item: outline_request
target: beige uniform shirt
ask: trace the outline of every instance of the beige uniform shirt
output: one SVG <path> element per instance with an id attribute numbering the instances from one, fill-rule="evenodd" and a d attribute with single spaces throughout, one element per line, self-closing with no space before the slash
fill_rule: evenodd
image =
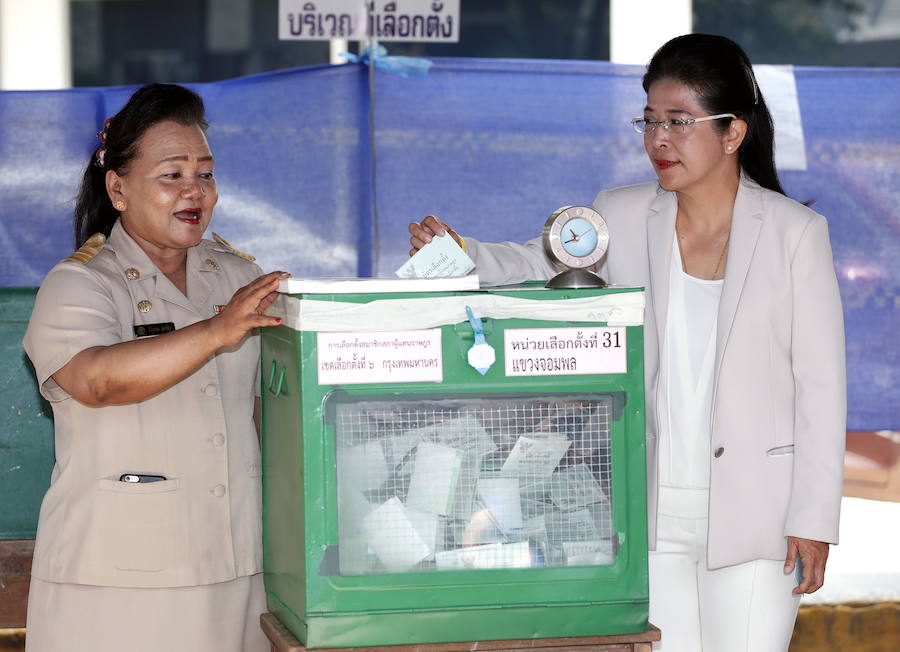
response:
<path id="1" fill-rule="evenodd" d="M 41 507 L 32 574 L 45 581 L 121 587 L 174 587 L 216 583 L 261 572 L 260 454 L 253 419 L 254 398 L 258 395 L 259 336 L 249 336 L 233 348 L 221 350 L 190 376 L 157 396 L 135 404 L 94 408 L 83 405 L 69 395 L 50 377 L 82 350 L 136 339 L 139 332 L 155 332 L 147 326 L 171 323 L 176 330 L 213 316 L 217 306 L 225 305 L 236 290 L 261 274 L 259 268 L 206 239 L 187 252 L 187 298 L 159 270 L 117 222 L 104 246 L 84 263 L 69 258 L 51 269 L 39 291 L 23 344 L 36 370 L 41 393 L 52 405 L 55 423 L 56 463 Z M 124 473 L 161 474 L 165 481 L 135 484 L 118 481 Z"/>

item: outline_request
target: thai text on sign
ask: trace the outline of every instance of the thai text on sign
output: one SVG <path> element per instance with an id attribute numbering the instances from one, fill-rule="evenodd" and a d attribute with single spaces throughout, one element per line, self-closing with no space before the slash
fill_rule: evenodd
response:
<path id="1" fill-rule="evenodd" d="M 371 38 L 380 41 L 459 42 L 459 0 L 321 0 L 317 1 L 279 0 L 279 40 L 321 40 L 340 39 L 363 40 Z"/>
<path id="2" fill-rule="evenodd" d="M 608 374 L 627 373 L 626 329 L 622 327 L 571 327 L 573 328 L 508 329 L 504 332 L 505 372 L 507 376 L 581 375 L 590 374 Z"/>
<path id="3" fill-rule="evenodd" d="M 414 382 L 441 382 L 443 377 L 441 334 L 440 329 L 380 332 L 317 332 L 317 361 L 318 383 L 324 385 Z"/>

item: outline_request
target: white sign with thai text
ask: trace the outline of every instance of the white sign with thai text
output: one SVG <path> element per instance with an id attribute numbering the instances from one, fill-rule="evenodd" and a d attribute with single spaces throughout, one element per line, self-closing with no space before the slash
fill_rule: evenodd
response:
<path id="1" fill-rule="evenodd" d="M 317 360 L 318 384 L 326 385 L 414 382 L 439 382 L 443 381 L 441 329 L 423 330 L 379 332 L 317 332 Z"/>
<path id="2" fill-rule="evenodd" d="M 573 327 L 567 328 L 524 329 L 507 329 L 504 333 L 505 361 L 505 376 L 582 375 L 589 374 L 615 374 L 627 372 L 626 331 L 625 327 Z"/>
<path id="3" fill-rule="evenodd" d="M 279 40 L 322 40 L 339 39 L 362 40 L 371 38 L 384 42 L 396 41 L 419 42 L 459 42 L 459 0 L 279 0 Z"/>

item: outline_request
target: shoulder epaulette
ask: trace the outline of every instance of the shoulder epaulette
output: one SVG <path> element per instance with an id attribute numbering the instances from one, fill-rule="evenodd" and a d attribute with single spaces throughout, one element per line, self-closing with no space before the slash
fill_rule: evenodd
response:
<path id="1" fill-rule="evenodd" d="M 255 257 L 249 254 L 236 249 L 220 236 L 213 231 L 212 236 L 215 242 L 221 246 L 225 251 L 250 262 L 255 262 Z"/>
<path id="2" fill-rule="evenodd" d="M 105 235 L 101 233 L 96 233 L 86 240 L 82 246 L 68 257 L 64 262 L 76 262 L 85 264 L 97 255 L 104 245 L 107 239 Z"/>

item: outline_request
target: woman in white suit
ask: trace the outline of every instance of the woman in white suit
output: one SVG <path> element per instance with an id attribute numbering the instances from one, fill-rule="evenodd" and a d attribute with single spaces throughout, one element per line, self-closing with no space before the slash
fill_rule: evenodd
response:
<path id="1" fill-rule="evenodd" d="M 846 414 L 843 318 L 825 218 L 785 196 L 773 163 L 773 123 L 744 51 L 728 38 L 694 33 L 671 40 L 655 54 L 642 81 L 648 97 L 643 116 L 634 120 L 659 181 L 600 192 L 593 205 L 607 221 L 612 238 L 600 273 L 613 283 L 646 286 L 645 355 L 650 533 L 650 620 L 662 629 L 665 652 L 770 652 L 788 649 L 800 595 L 821 588 L 830 543 L 837 544 Z M 431 215 L 410 227 L 413 253 L 436 235 L 448 233 L 467 249 L 483 282 L 500 284 L 547 278 L 558 271 L 545 255 L 540 242 L 489 244 L 462 237 Z"/>

